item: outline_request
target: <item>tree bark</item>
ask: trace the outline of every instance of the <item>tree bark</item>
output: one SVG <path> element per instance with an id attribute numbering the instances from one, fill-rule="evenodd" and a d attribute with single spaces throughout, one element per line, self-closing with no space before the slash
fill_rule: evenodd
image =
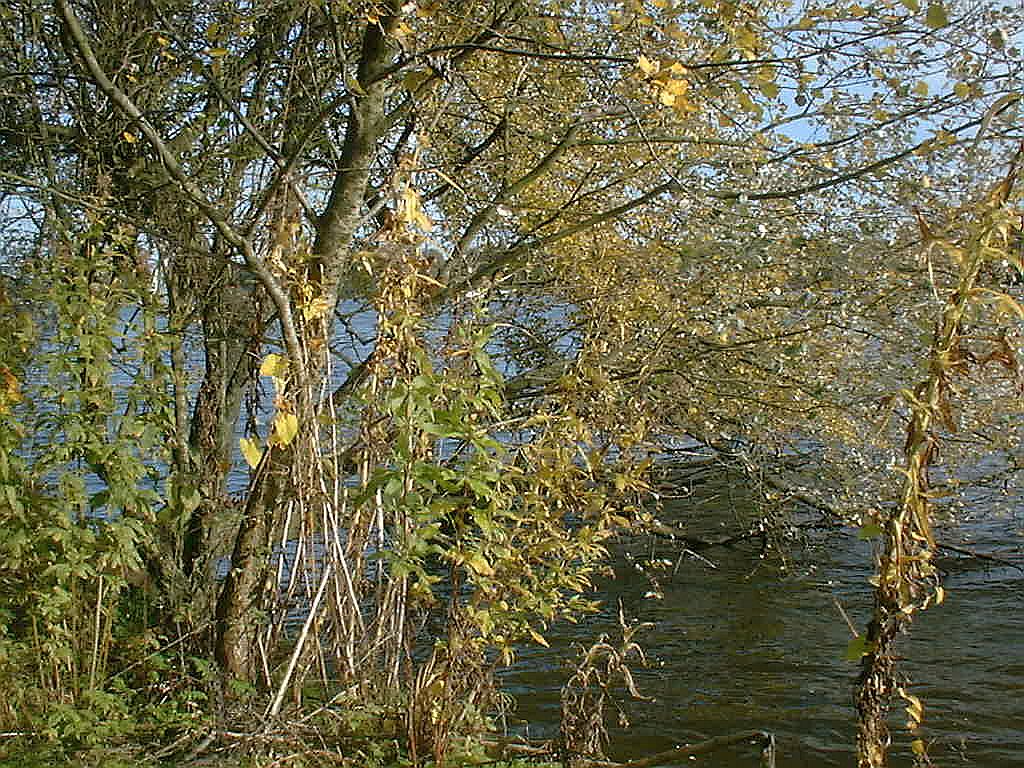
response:
<path id="1" fill-rule="evenodd" d="M 291 452 L 271 448 L 264 456 L 245 507 L 242 522 L 236 537 L 229 570 L 216 609 L 217 633 L 215 652 L 217 660 L 228 678 L 254 682 L 258 680 L 260 665 L 258 639 L 268 601 L 268 589 L 276 589 L 277 585 L 268 583 L 270 546 L 268 541 L 275 524 L 275 512 L 282 489 L 281 474 L 286 468 Z"/>

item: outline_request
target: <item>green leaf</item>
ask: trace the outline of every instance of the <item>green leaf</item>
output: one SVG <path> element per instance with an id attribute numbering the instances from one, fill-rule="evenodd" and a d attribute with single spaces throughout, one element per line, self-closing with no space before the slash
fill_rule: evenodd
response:
<path id="1" fill-rule="evenodd" d="M 844 656 L 844 660 L 849 661 L 859 661 L 861 658 L 874 650 L 874 644 L 867 639 L 865 635 L 858 635 L 849 642 Z"/>
<path id="2" fill-rule="evenodd" d="M 451 437 L 458 436 L 458 432 L 454 431 L 450 426 L 431 422 L 426 422 L 421 425 L 421 429 L 428 434 L 440 437 Z"/>
<path id="3" fill-rule="evenodd" d="M 926 16 L 926 23 L 929 28 L 934 29 L 938 29 L 949 24 L 948 16 L 946 10 L 942 4 L 938 3 L 932 3 L 928 8 Z"/>
<path id="4" fill-rule="evenodd" d="M 912 12 L 916 12 L 919 11 L 920 7 L 918 0 L 901 0 L 902 5 Z"/>
<path id="5" fill-rule="evenodd" d="M 407 91 L 411 93 L 415 92 L 422 85 L 433 77 L 432 71 L 424 69 L 414 70 L 405 75 L 401 86 Z"/>
<path id="6" fill-rule="evenodd" d="M 881 526 L 874 522 L 862 525 L 858 531 L 858 538 L 862 540 L 870 540 L 881 536 L 884 532 Z"/>
<path id="7" fill-rule="evenodd" d="M 182 491 L 180 498 L 183 510 L 187 514 L 191 514 L 201 503 L 201 497 L 198 491 L 192 487 Z"/>

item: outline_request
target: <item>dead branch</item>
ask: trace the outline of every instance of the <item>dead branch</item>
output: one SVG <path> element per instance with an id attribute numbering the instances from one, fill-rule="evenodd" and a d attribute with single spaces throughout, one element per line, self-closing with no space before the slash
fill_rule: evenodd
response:
<path id="1" fill-rule="evenodd" d="M 716 737 L 695 744 L 680 746 L 645 757 L 621 762 L 603 760 L 581 759 L 573 761 L 574 768 L 646 768 L 678 762 L 682 758 L 713 752 L 723 747 L 746 742 L 758 743 L 762 748 L 762 767 L 775 768 L 775 736 L 767 731 L 754 730 Z"/>

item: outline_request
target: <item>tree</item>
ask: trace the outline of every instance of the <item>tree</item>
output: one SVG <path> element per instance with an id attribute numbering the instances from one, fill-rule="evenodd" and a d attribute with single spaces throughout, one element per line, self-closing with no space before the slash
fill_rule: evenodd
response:
<path id="1" fill-rule="evenodd" d="M 416 696 L 439 680 L 463 679 L 476 697 L 484 688 L 457 665 L 543 633 L 545 624 L 582 606 L 578 593 L 613 525 L 636 513 L 644 456 L 666 434 L 785 443 L 816 419 L 823 433 L 853 441 L 888 382 L 836 388 L 835 373 L 888 337 L 903 351 L 913 306 L 932 277 L 894 250 L 911 206 L 964 201 L 1019 135 L 1020 56 L 1010 35 L 1020 12 L 986 5 L 894 3 L 790 8 L 784 3 L 697 2 L 277 3 L 256 8 L 176 2 L 75 4 L 7 0 L 4 46 L 17 53 L 5 66 L 0 169 L 8 208 L 22 218 L 5 230 L 13 272 L 41 262 L 48 277 L 74 273 L 74 292 L 97 297 L 117 277 L 107 314 L 137 304 L 151 311 L 148 329 L 123 333 L 125 345 L 151 338 L 152 414 L 166 454 L 159 500 L 115 502 L 109 409 L 94 412 L 84 431 L 95 435 L 93 514 L 140 520 L 148 564 L 170 611 L 208 637 L 227 676 L 285 687 L 325 651 L 344 675 Z M 308 590 L 320 642 L 299 646 L 285 676 L 265 677 L 288 610 L 279 580 L 304 562 L 322 561 Z M 415 617 L 443 615 L 447 638 L 415 676 Z M 227 491 L 240 435 L 251 473 L 246 491 L 232 501 Z M 416 706 L 411 733 L 440 754 L 446 738 Z M 198 335 L 204 364 L 199 380 L 188 364 Z M 451 588 L 443 612 L 437 580 L 440 565 Z M 231 553 L 223 585 L 214 578 L 216 562 Z M 465 692 L 447 686 L 452 714 Z M 290 560 L 287 541 L 304 542 Z"/>

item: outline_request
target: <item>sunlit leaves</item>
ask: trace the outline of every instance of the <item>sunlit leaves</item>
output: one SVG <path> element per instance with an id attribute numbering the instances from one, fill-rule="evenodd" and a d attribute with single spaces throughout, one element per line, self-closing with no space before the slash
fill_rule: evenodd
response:
<path id="1" fill-rule="evenodd" d="M 269 353 L 260 364 L 260 375 L 272 378 L 277 395 L 283 395 L 287 387 L 287 377 L 289 368 L 289 364 L 287 358 L 275 353 Z"/>
<path id="2" fill-rule="evenodd" d="M 637 65 L 643 74 L 650 78 L 652 78 L 658 74 L 661 68 L 659 61 L 653 61 L 644 55 L 638 56 Z"/>
<path id="3" fill-rule="evenodd" d="M 637 63 L 638 67 L 648 83 L 655 97 L 661 105 L 675 108 L 677 112 L 684 114 L 698 109 L 687 98 L 687 94 L 690 90 L 690 84 L 686 77 L 687 68 L 678 61 L 668 62 L 663 65 L 660 61 L 649 59 L 645 56 L 639 56 Z"/>
<path id="4" fill-rule="evenodd" d="M 902 687 L 897 687 L 897 693 L 906 703 L 905 711 L 908 717 L 907 728 L 912 731 L 917 729 L 923 721 L 923 705 L 919 697 L 909 693 Z"/>
<path id="5" fill-rule="evenodd" d="M 483 576 L 491 576 L 495 575 L 495 571 L 481 552 L 471 552 L 464 556 L 464 561 L 471 570 L 478 575 Z"/>

